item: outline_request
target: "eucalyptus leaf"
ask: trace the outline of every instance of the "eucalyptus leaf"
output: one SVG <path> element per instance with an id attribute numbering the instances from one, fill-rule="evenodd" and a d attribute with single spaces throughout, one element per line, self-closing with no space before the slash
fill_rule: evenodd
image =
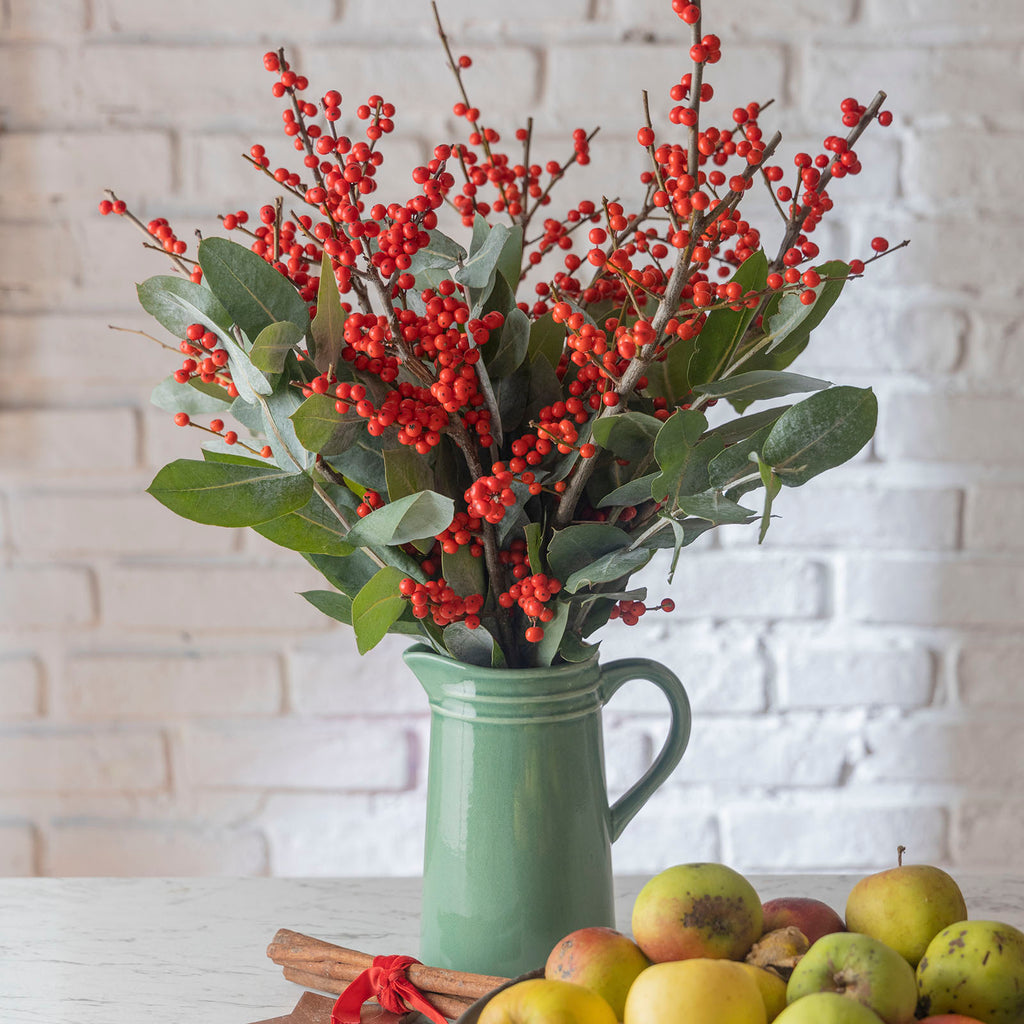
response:
<path id="1" fill-rule="evenodd" d="M 469 255 L 461 267 L 454 275 L 455 280 L 468 288 L 483 289 L 492 281 L 504 246 L 510 236 L 510 229 L 502 224 L 496 224 L 490 229 L 481 245 Z"/>
<path id="2" fill-rule="evenodd" d="M 552 369 L 557 369 L 564 348 L 566 335 L 566 325 L 555 322 L 552 313 L 548 312 L 531 323 L 528 351 L 529 359 L 534 362 L 539 357 L 544 359 Z"/>
<path id="3" fill-rule="evenodd" d="M 791 394 L 821 390 L 831 386 L 831 382 L 798 374 L 767 370 L 754 370 L 749 372 L 737 374 L 711 383 L 695 386 L 693 391 L 717 398 L 740 399 L 748 402 L 781 397 Z"/>
<path id="4" fill-rule="evenodd" d="M 419 270 L 430 267 L 449 268 L 458 264 L 465 260 L 467 256 L 465 248 L 437 229 L 433 229 L 427 232 L 429 239 L 427 245 L 420 247 L 412 257 L 409 271 L 415 275 Z"/>
<path id="5" fill-rule="evenodd" d="M 297 389 L 283 386 L 259 402 L 264 412 L 265 434 L 279 464 L 286 468 L 292 461 L 307 470 L 312 464 L 312 453 L 308 452 L 297 437 L 291 417 L 303 403 L 302 393 Z M 283 444 L 288 454 L 281 450 Z"/>
<path id="6" fill-rule="evenodd" d="M 615 581 L 627 576 L 643 567 L 651 558 L 652 552 L 642 547 L 635 550 L 624 549 L 612 552 L 597 559 L 586 566 L 573 572 L 564 582 L 564 589 L 571 595 L 584 588 Z"/>
<path id="7" fill-rule="evenodd" d="M 717 491 L 711 489 L 700 494 L 683 496 L 678 499 L 678 509 L 686 515 L 707 520 L 715 525 L 728 524 L 747 524 L 756 516 L 756 512 L 746 508 L 727 498 Z"/>
<path id="8" fill-rule="evenodd" d="M 522 424 L 528 407 L 532 374 L 530 366 L 523 364 L 507 375 L 494 378 L 494 395 L 497 403 L 503 435 L 517 431 Z"/>
<path id="9" fill-rule="evenodd" d="M 314 590 L 300 593 L 304 598 L 318 610 L 330 617 L 347 625 L 352 625 L 352 600 L 346 595 L 336 591 Z"/>
<path id="10" fill-rule="evenodd" d="M 799 486 L 820 473 L 839 465 L 856 455 L 873 436 L 877 420 L 877 399 L 871 390 L 845 386 L 820 392 L 796 404 L 778 420 L 764 443 L 761 455 L 785 486 Z"/>
<path id="11" fill-rule="evenodd" d="M 765 353 L 770 354 L 783 346 L 787 349 L 803 348 L 812 330 L 822 321 L 841 294 L 849 273 L 849 266 L 841 261 L 832 261 L 815 268 L 823 279 L 821 283 L 813 289 L 816 295 L 815 301 L 808 305 L 803 304 L 797 294 L 790 292 L 779 295 L 777 301 L 770 303 L 765 313 L 765 321 L 772 339 Z"/>
<path id="12" fill-rule="evenodd" d="M 170 463 L 159 471 L 148 489 L 148 493 L 177 514 L 196 522 L 227 527 L 255 526 L 293 511 L 306 505 L 312 492 L 312 482 L 305 474 L 284 472 L 276 468 L 181 459 Z"/>
<path id="13" fill-rule="evenodd" d="M 150 401 L 155 406 L 171 413 L 184 412 L 190 415 L 211 414 L 223 414 L 230 405 L 232 400 L 221 386 L 214 383 L 206 384 L 195 378 L 186 383 L 178 383 L 172 374 L 155 387 L 150 396 Z"/>
<path id="14" fill-rule="evenodd" d="M 387 449 L 382 454 L 384 462 L 388 501 L 392 501 L 409 496 L 421 491 L 434 490 L 434 474 L 428 458 L 416 452 L 413 447 L 403 445 L 396 449 Z"/>
<path id="15" fill-rule="evenodd" d="M 504 279 L 513 293 L 517 290 L 520 279 L 523 244 L 523 230 L 521 225 L 515 224 L 509 230 L 508 235 L 503 243 L 497 263 L 497 271 Z"/>
<path id="16" fill-rule="evenodd" d="M 463 622 L 455 622 L 446 627 L 443 632 L 444 643 L 452 658 L 463 663 L 490 668 L 494 659 L 495 640 L 488 630 L 482 626 L 470 630 Z"/>
<path id="17" fill-rule="evenodd" d="M 765 489 L 765 497 L 762 518 L 759 533 L 758 543 L 762 544 L 770 524 L 773 501 L 780 491 L 782 486 L 781 480 L 759 456 L 757 462 L 759 473 Z"/>
<path id="18" fill-rule="evenodd" d="M 750 436 L 765 426 L 774 424 L 784 412 L 792 407 L 789 405 L 782 405 L 737 418 L 715 427 L 712 432 L 727 446 Z"/>
<path id="19" fill-rule="evenodd" d="M 265 396 L 273 393 L 273 386 L 262 373 L 251 362 L 248 355 L 233 337 L 226 334 L 221 337 L 221 342 L 229 357 L 228 365 L 232 380 L 242 400 L 249 404 L 258 404 L 258 396 Z"/>
<path id="20" fill-rule="evenodd" d="M 642 413 L 630 411 L 609 416 L 603 416 L 594 421 L 592 429 L 592 437 L 595 442 L 613 452 L 618 457 L 632 461 L 640 459 L 649 454 L 662 427 L 662 421 Z"/>
<path id="21" fill-rule="evenodd" d="M 614 506 L 635 506 L 652 499 L 652 488 L 654 481 L 662 474 L 655 472 L 632 479 L 599 499 L 595 507 L 602 508 Z"/>
<path id="22" fill-rule="evenodd" d="M 241 465 L 257 466 L 261 468 L 267 467 L 267 460 L 255 455 L 251 455 L 233 450 L 234 446 L 217 447 L 207 444 L 200 449 L 205 461 Z M 222 445 L 224 442 L 214 442 Z"/>
<path id="23" fill-rule="evenodd" d="M 277 321 L 288 321 L 297 325 L 304 334 L 309 324 L 308 306 L 288 279 L 248 247 L 224 238 L 210 237 L 199 242 L 198 259 L 206 282 L 236 323 L 249 339 L 255 339 L 264 328 Z"/>
<path id="24" fill-rule="evenodd" d="M 530 567 L 533 574 L 543 573 L 543 563 L 541 551 L 541 546 L 543 538 L 543 528 L 540 523 L 530 522 L 524 527 L 524 531 L 527 544 L 527 551 Z"/>
<path id="25" fill-rule="evenodd" d="M 441 558 L 442 566 L 442 576 L 455 593 L 464 598 L 472 594 L 484 594 L 486 586 L 483 557 L 475 557 L 470 553 L 469 545 L 460 545 L 455 553 L 442 552 Z"/>
<path id="26" fill-rule="evenodd" d="M 648 380 L 647 393 L 653 397 L 665 398 L 670 406 L 675 406 L 689 394 L 690 390 L 688 368 L 696 348 L 696 339 L 675 339 L 666 353 L 650 364 L 646 372 Z"/>
<path id="27" fill-rule="evenodd" d="M 599 651 L 600 643 L 591 644 L 584 641 L 579 637 L 567 631 L 563 637 L 559 653 L 566 662 L 575 663 L 581 663 L 586 662 L 597 657 Z"/>
<path id="28" fill-rule="evenodd" d="M 751 462 L 751 455 L 760 456 L 764 443 L 775 424 L 769 423 L 749 436 L 736 442 L 725 449 L 710 462 L 708 469 L 710 486 L 723 491 L 733 486 L 740 480 L 748 477 L 756 471 Z"/>
<path id="29" fill-rule="evenodd" d="M 259 370 L 276 374 L 284 370 L 288 356 L 304 338 L 303 331 L 293 323 L 286 321 L 280 321 L 271 324 L 260 332 L 248 354 L 250 362 Z"/>
<path id="30" fill-rule="evenodd" d="M 497 348 L 487 361 L 488 371 L 492 380 L 507 376 L 522 364 L 527 355 L 530 339 L 530 322 L 525 313 L 517 308 L 510 311 L 502 327 Z"/>
<path id="31" fill-rule="evenodd" d="M 386 545 L 395 546 L 426 538 L 434 537 L 449 527 L 454 517 L 455 508 L 452 499 L 430 491 L 423 491 L 389 503 L 371 513 L 354 526 L 348 537 L 348 542 L 354 546 Z"/>
<path id="32" fill-rule="evenodd" d="M 393 567 L 387 566 L 382 568 L 365 584 L 352 601 L 352 624 L 355 634 L 359 653 L 364 654 L 375 647 L 404 612 L 406 603 L 399 590 L 399 585 L 405 574 Z"/>
<path id="33" fill-rule="evenodd" d="M 532 663 L 538 667 L 545 667 L 550 666 L 559 652 L 568 620 L 570 605 L 563 601 L 556 601 L 549 602 L 548 606 L 554 613 L 554 617 L 548 622 L 543 624 L 544 635 L 540 642 L 532 645 Z"/>
<path id="34" fill-rule="evenodd" d="M 598 523 L 580 523 L 555 531 L 548 545 L 547 559 L 552 575 L 561 580 L 566 580 L 576 571 L 589 565 L 602 556 L 628 547 L 631 542 L 630 536 L 624 531 L 613 525 Z"/>
<path id="35" fill-rule="evenodd" d="M 679 410 L 665 422 L 655 441 L 655 457 L 663 472 L 652 483 L 652 497 L 658 501 L 669 501 L 674 505 L 681 495 L 700 493 L 708 488 L 708 463 L 722 450 L 723 442 L 715 434 L 702 438 L 708 423 L 702 414 L 693 410 Z"/>
<path id="36" fill-rule="evenodd" d="M 322 258 L 317 297 L 317 310 L 310 327 L 314 345 L 314 362 L 320 373 L 327 373 L 332 367 L 338 377 L 343 375 L 337 372 L 342 368 L 341 352 L 345 346 L 344 325 L 347 315 L 341 306 L 341 300 L 330 256 L 325 252 Z"/>
<path id="37" fill-rule="evenodd" d="M 344 556 L 351 554 L 355 548 L 344 540 L 348 531 L 331 508 L 315 490 L 304 507 L 253 527 L 257 533 L 279 546 L 305 553 Z M 348 521 L 350 525 L 357 518 L 353 515 Z"/>
<path id="38" fill-rule="evenodd" d="M 217 329 L 217 333 L 231 331 L 232 317 L 209 288 L 185 278 L 171 275 L 157 275 L 137 285 L 137 296 L 142 307 L 177 338 L 184 338 L 188 327 L 196 322 Z"/>
<path id="39" fill-rule="evenodd" d="M 325 394 L 312 394 L 299 405 L 291 415 L 292 427 L 299 442 L 307 452 L 330 456 L 346 450 L 362 435 L 366 435 L 366 422 L 352 411 L 341 415 L 336 408 L 336 399 Z"/>

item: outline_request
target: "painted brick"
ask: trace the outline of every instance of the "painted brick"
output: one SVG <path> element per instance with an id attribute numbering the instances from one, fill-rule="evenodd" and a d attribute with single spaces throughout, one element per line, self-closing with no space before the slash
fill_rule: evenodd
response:
<path id="1" fill-rule="evenodd" d="M 147 327 L 141 310 L 124 317 L 110 314 L 102 316 L 56 314 L 0 316 L 0 360 L 5 368 L 0 380 L 0 402 L 16 403 L 24 400 L 25 396 L 46 393 L 49 402 L 67 404 L 91 400 L 122 403 L 147 399 L 155 384 L 180 365 L 175 355 L 140 337 L 111 330 L 107 325 L 113 321 L 135 328 Z M 123 291 L 126 304 L 132 300 L 130 285 Z"/>
<path id="2" fill-rule="evenodd" d="M 214 554 L 224 550 L 224 539 L 219 531 L 198 529 L 195 523 L 177 516 L 143 491 L 147 483 L 141 480 L 133 490 L 115 490 L 111 487 L 102 492 L 56 491 L 15 494 L 11 501 L 11 534 L 16 550 L 36 556 L 43 554 L 56 555 L 109 553 L 124 556 L 165 553 L 176 554 L 187 551 L 191 558 L 204 553 Z"/>
<path id="3" fill-rule="evenodd" d="M 957 40 L 949 46 L 912 47 L 892 41 L 874 39 L 872 43 L 810 47 L 807 52 L 806 103 L 813 101 L 816 107 L 840 102 L 844 96 L 856 96 L 866 103 L 880 88 L 891 94 L 890 108 L 912 113 L 915 119 L 954 114 L 957 118 L 1015 116 L 1024 101 L 1024 84 L 1019 73 L 1019 54 L 1014 47 L 998 48 Z M 950 225 L 943 224 L 942 229 L 948 233 Z"/>
<path id="4" fill-rule="evenodd" d="M 202 459 L 202 444 L 210 437 L 192 428 L 184 429 L 175 426 L 172 413 L 147 405 L 142 412 L 142 461 L 147 470 L 153 473 L 166 464 L 179 458 Z M 222 534 L 221 544 L 234 548 L 227 531 L 216 531 Z M 244 427 L 237 430 L 242 440 L 251 441 L 248 431 Z M 238 427 L 227 414 L 224 418 L 229 430 Z M 200 422 L 210 422 L 198 416 Z"/>
<path id="5" fill-rule="evenodd" d="M 845 750 L 849 739 L 847 727 L 840 721 L 826 723 L 816 716 L 794 716 L 773 719 L 745 718 L 696 718 L 688 750 L 672 779 L 679 784 L 703 783 L 746 785 L 808 787 L 813 786 L 835 786 L 839 781 L 846 755 Z"/>
<path id="6" fill-rule="evenodd" d="M 605 761 L 606 784 L 610 796 L 617 798 L 629 789 L 644 773 L 653 761 L 656 751 L 664 741 L 660 734 L 656 741 L 641 721 L 612 721 L 605 723 L 603 734 Z"/>
<path id="7" fill-rule="evenodd" d="M 546 26 L 567 22 L 577 24 L 587 20 L 590 5 L 587 0 L 560 0 L 556 6 L 544 0 L 526 0 L 514 8 L 501 5 L 482 4 L 477 0 L 442 0 L 438 5 L 446 33 L 450 35 L 454 30 L 500 24 L 508 30 L 522 30 L 523 26 L 539 22 Z M 358 2 L 346 5 L 343 29 L 347 32 L 350 28 L 372 34 L 379 34 L 382 26 L 388 26 L 388 33 L 415 33 L 433 41 L 439 77 L 447 72 L 437 39 L 435 23 L 428 5 L 409 5 L 406 0 L 376 0 L 372 5 Z M 487 63 L 480 59 L 476 48 L 471 48 L 475 67 L 484 69 Z M 451 43 L 456 54 L 463 52 L 458 40 L 452 39 Z M 471 89 L 477 84 L 474 78 L 468 78 Z"/>
<path id="8" fill-rule="evenodd" d="M 1008 486 L 988 485 L 979 485 L 968 491 L 965 524 L 965 546 L 970 549 L 1016 552 L 1024 551 L 1024 536 L 1021 531 L 1021 524 L 1024 520 L 1024 488 Z"/>
<path id="9" fill-rule="evenodd" d="M 335 5 L 332 0 L 294 0 L 285 8 L 271 0 L 247 0 L 243 7 L 237 9 L 238 18 L 226 14 L 212 16 L 209 5 L 202 0 L 178 0 L 171 18 L 165 9 L 127 0 L 98 0 L 93 17 L 97 31 L 119 33 L 127 35 L 146 34 L 148 45 L 166 35 L 200 37 L 205 44 L 212 38 L 227 37 L 235 41 L 249 33 L 275 37 L 297 23 L 306 31 L 314 31 L 329 25 L 333 20 Z"/>
<path id="10" fill-rule="evenodd" d="M 104 624 L 134 630 L 215 632 L 221 634 L 270 630 L 309 630 L 326 628 L 330 621 L 299 596 L 300 591 L 317 587 L 312 570 L 306 570 L 297 555 L 295 568 L 235 566 L 215 563 L 127 565 L 101 568 L 99 575 L 100 603 Z M 197 525 L 195 529 L 220 529 Z"/>
<path id="11" fill-rule="evenodd" d="M 1003 708 L 1011 711 L 1024 710 L 1024 689 L 1019 684 L 1021 668 L 1024 663 L 1024 644 L 1012 640 L 998 641 L 986 640 L 986 642 L 968 641 L 961 650 L 957 667 L 959 694 L 962 701 L 972 706 Z"/>
<path id="12" fill-rule="evenodd" d="M 715 9 L 705 15 L 704 30 L 715 32 L 722 36 L 726 58 L 732 54 L 732 44 L 725 51 L 725 45 L 730 39 L 724 32 L 754 35 L 770 34 L 777 30 L 764 15 L 764 6 L 757 0 L 737 0 L 721 10 Z M 688 28 L 672 13 L 671 6 L 656 0 L 614 0 L 613 17 L 624 25 L 688 40 Z M 832 0 L 826 5 L 816 3 L 812 0 L 793 0 L 786 7 L 785 28 L 790 32 L 827 25 L 849 23 L 855 9 L 855 0 Z M 758 31 L 752 32 L 754 25 Z"/>
<path id="13" fill-rule="evenodd" d="M 1015 626 L 1024 623 L 1024 564 L 968 562 L 920 562 L 893 558 L 889 561 L 851 561 L 846 571 L 844 601 L 849 616 L 856 621 L 931 626 Z"/>
<path id="14" fill-rule="evenodd" d="M 671 669 L 682 681 L 693 709 L 702 714 L 721 712 L 757 712 L 766 708 L 766 665 L 757 637 L 747 628 L 726 625 L 713 631 L 678 623 L 673 614 L 647 614 L 635 628 L 612 622 L 600 634 L 602 664 L 621 657 L 635 657 L 639 653 Z M 657 686 L 638 680 L 625 684 L 606 707 L 605 716 L 640 712 L 664 716 L 668 710 L 665 698 Z M 648 601 L 656 604 L 662 593 L 672 593 L 669 587 L 653 590 Z"/>
<path id="15" fill-rule="evenodd" d="M 14 821 L 0 821 L 0 877 L 24 877 L 36 874 L 36 833 L 30 824 Z"/>
<path id="16" fill-rule="evenodd" d="M 894 705 L 905 708 L 928 706 L 931 701 L 935 684 L 935 663 L 931 652 L 920 648 L 900 648 L 872 649 L 860 644 L 856 646 L 813 646 L 795 643 L 782 652 L 779 659 L 781 667 L 778 684 L 779 704 L 783 709 L 855 707 L 866 705 Z"/>
<path id="17" fill-rule="evenodd" d="M 4 567 L 2 585 L 0 589 L 0 630 L 16 630 L 55 629 L 84 626 L 93 622 L 96 615 L 94 581 L 91 573 L 85 569 L 46 564 Z"/>
<path id="18" fill-rule="evenodd" d="M 0 155 L 0 214 L 23 217 L 27 209 L 39 210 L 43 206 L 68 206 L 71 213 L 78 215 L 85 209 L 95 210 L 95 205 L 102 197 L 102 187 L 109 187 L 119 191 L 121 186 L 144 180 L 151 195 L 162 195 L 171 191 L 173 166 L 170 140 L 164 133 L 150 132 L 123 133 L 47 132 L 22 132 L 7 133 Z"/>
<path id="19" fill-rule="evenodd" d="M 998 872 L 1004 870 L 1004 865 L 1017 861 L 1024 838 L 1024 806 L 1018 801 L 1004 798 L 996 800 L 970 799 L 958 808 L 956 816 L 956 858 L 958 862 Z"/>
<path id="20" fill-rule="evenodd" d="M 62 478 L 90 476 L 94 478 L 97 473 L 122 471 L 133 468 L 136 462 L 137 431 L 134 413 L 130 409 L 32 409 L 0 411 L 0 473 L 60 474 Z"/>
<path id="21" fill-rule="evenodd" d="M 40 125 L 58 119 L 63 124 L 66 120 L 66 111 L 70 98 L 79 92 L 73 65 L 63 47 L 45 44 L 29 45 L 20 41 L 6 40 L 0 47 L 0 59 L 4 68 L 7 82 L 25 83 L 26 87 L 17 89 L 6 88 L 0 92 L 0 108 L 6 132 L 21 129 L 38 130 Z M 49 18 L 42 6 L 30 0 L 19 0 L 24 6 L 32 8 Z M 24 257 L 24 249 L 19 246 L 16 255 Z M 43 265 L 41 260 L 35 266 Z"/>
<path id="22" fill-rule="evenodd" d="M 207 829 L 187 823 L 179 825 L 157 822 L 64 821 L 47 830 L 45 864 L 46 874 L 61 877 L 132 877 L 249 876 L 267 874 L 267 851 L 263 837 L 247 827 Z"/>
<path id="23" fill-rule="evenodd" d="M 31 224 L 31 230 L 19 230 L 19 244 L 0 247 L 0 303 L 6 313 L 48 307 L 73 293 L 76 283 L 80 280 L 81 264 L 78 250 L 68 225 L 54 221 Z M 5 234 L 12 229 L 5 225 Z"/>
<path id="24" fill-rule="evenodd" d="M 959 530 L 960 493 L 954 489 L 894 488 L 885 489 L 875 486 L 836 486 L 819 479 L 807 487 L 783 491 L 773 506 L 774 519 L 764 542 L 767 547 L 819 547 L 838 548 L 854 545 L 859 549 L 950 550 L 957 546 Z M 740 546 L 757 546 L 756 532 L 736 530 L 722 533 L 723 542 Z M 748 507 L 758 503 L 748 501 Z"/>
<path id="25" fill-rule="evenodd" d="M 381 791 L 407 789 L 411 778 L 411 750 L 409 734 L 402 728 L 379 719 L 369 723 L 357 720 L 336 721 L 304 719 L 262 724 L 228 723 L 221 725 L 190 724 L 184 738 L 185 764 L 188 777 L 194 784 L 207 787 L 251 787 L 299 790 Z"/>
<path id="26" fill-rule="evenodd" d="M 270 849 L 271 869 L 274 876 L 324 876 L 421 875 L 423 868 L 423 841 L 425 826 L 425 802 L 421 793 L 365 794 L 334 793 L 327 795 L 300 793 L 270 794 L 257 821 L 266 833 Z"/>
<path id="27" fill-rule="evenodd" d="M 426 696 L 412 673 L 404 664 L 401 655 L 411 644 L 412 637 L 387 636 L 369 656 L 358 655 L 353 630 L 344 628 L 306 642 L 288 652 L 288 690 L 292 708 L 301 714 L 318 715 L 347 715 L 357 706 L 361 713 L 429 713 Z"/>
<path id="28" fill-rule="evenodd" d="M 1024 405 L 1019 400 L 981 395 L 891 394 L 882 401 L 876 443 L 880 457 L 888 460 L 909 459 L 931 461 L 976 463 L 981 458 L 990 465 L 1018 465 L 1020 458 L 1019 438 L 1024 435 Z"/>
<path id="29" fill-rule="evenodd" d="M 572 129 L 600 124 L 603 132 L 633 136 L 642 115 L 639 96 L 635 100 L 615 87 L 613 76 L 599 77 L 593 88 L 580 88 L 580 82 L 593 80 L 595 69 L 626 67 L 643 69 L 642 79 L 636 81 L 635 94 L 643 87 L 649 91 L 653 122 L 667 123 L 667 114 L 672 104 L 667 95 L 669 89 L 690 67 L 684 50 L 677 45 L 621 43 L 617 45 L 551 46 L 548 59 L 549 74 L 546 85 L 546 124 Z M 754 97 L 774 96 L 781 100 L 786 95 L 786 65 L 782 47 L 764 46 L 731 46 L 718 77 L 728 75 L 728 90 L 722 92 L 722 103 L 747 103 Z"/>
<path id="30" fill-rule="evenodd" d="M 188 656 L 161 652 L 141 654 L 125 653 L 82 654 L 71 658 L 66 669 L 65 704 L 69 714 L 77 718 L 100 720 L 141 719 L 174 719 L 184 717 L 217 716 L 225 718 L 277 714 L 281 707 L 281 667 L 275 655 L 194 653 Z"/>
<path id="31" fill-rule="evenodd" d="M 655 793 L 629 824 L 612 849 L 614 871 L 618 874 L 639 874 L 652 875 L 674 864 L 722 860 L 717 815 L 714 808 L 696 799 L 691 790 L 664 787 Z"/>
<path id="32" fill-rule="evenodd" d="M 0 793 L 137 793 L 162 789 L 167 782 L 163 736 L 156 731 L 120 732 L 103 729 L 91 732 L 34 729 L 30 732 L 6 732 L 0 745 Z"/>
<path id="33" fill-rule="evenodd" d="M 969 348 L 967 361 L 963 369 L 965 377 L 979 389 L 986 390 L 991 387 L 993 382 L 998 382 L 1001 389 L 1018 391 L 1024 383 L 1024 320 L 1017 316 L 1015 310 L 1012 318 L 989 315 L 980 318 L 980 329 L 974 342 Z"/>
<path id="34" fill-rule="evenodd" d="M 1019 724 L 1010 720 L 996 723 L 967 721 L 954 723 L 934 720 L 909 719 L 902 721 L 882 721 L 868 724 L 865 732 L 868 754 L 854 766 L 853 779 L 857 782 L 903 782 L 961 784 L 979 793 L 1018 788 L 1024 781 L 1024 765 L 1018 755 L 1020 738 Z"/>
<path id="35" fill-rule="evenodd" d="M 896 28 L 905 29 L 926 26 L 930 29 L 945 26 L 961 28 L 975 32 L 979 30 L 1003 33 L 1010 27 L 1020 25 L 1021 8 L 1015 0 L 868 0 L 867 11 L 870 20 L 887 29 Z"/>
<path id="36" fill-rule="evenodd" d="M 34 718 L 41 714 L 43 700 L 43 671 L 40 662 L 34 657 L 28 655 L 0 656 L 0 720 L 12 720 Z"/>
<path id="37" fill-rule="evenodd" d="M 945 808 L 924 803 L 869 805 L 858 799 L 830 794 L 822 797 L 791 802 L 749 802 L 728 806 L 723 810 L 724 854 L 728 861 L 747 871 L 844 871 L 870 871 L 890 866 L 896 845 L 913 843 L 914 860 L 926 863 L 949 863 L 949 815 Z"/>
<path id="38" fill-rule="evenodd" d="M 680 619 L 703 618 L 749 619 L 753 618 L 780 619 L 817 617 L 822 614 L 825 606 L 826 575 L 823 565 L 794 558 L 768 558 L 762 550 L 753 557 L 745 557 L 742 552 L 695 552 L 691 550 L 682 552 L 674 585 L 679 591 L 673 615 Z M 663 552 L 631 579 L 631 586 L 647 586 L 650 592 L 673 596 L 673 590 L 665 585 L 671 552 Z M 699 596 L 687 597 L 684 588 L 686 579 L 699 579 L 701 584 Z"/>
<path id="39" fill-rule="evenodd" d="M 6 23 L 0 23 L 0 39 L 51 39 L 61 43 L 87 27 L 87 9 L 86 0 L 49 0 L 45 3 L 40 3 L 36 0 L 7 0 Z"/>

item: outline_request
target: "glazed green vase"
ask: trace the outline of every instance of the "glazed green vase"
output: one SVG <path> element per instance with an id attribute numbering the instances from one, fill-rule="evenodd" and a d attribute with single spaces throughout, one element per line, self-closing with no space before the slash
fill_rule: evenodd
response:
<path id="1" fill-rule="evenodd" d="M 600 666 L 596 660 L 551 668 L 507 670 L 484 668 L 456 662 L 417 644 L 404 657 L 427 693 L 431 712 L 420 959 L 430 965 L 511 977 L 542 966 L 553 945 L 574 929 L 595 925 L 615 927 L 610 845 L 679 762 L 689 739 L 690 711 L 686 691 L 673 673 L 649 659 L 631 658 Z M 661 689 L 668 700 L 671 722 L 666 743 L 647 772 L 612 805 L 606 790 L 601 722 L 601 707 L 629 680 L 648 680 Z"/>

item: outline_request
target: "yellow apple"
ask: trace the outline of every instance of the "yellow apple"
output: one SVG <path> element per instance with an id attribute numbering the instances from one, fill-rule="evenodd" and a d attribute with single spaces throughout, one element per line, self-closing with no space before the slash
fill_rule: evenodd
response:
<path id="1" fill-rule="evenodd" d="M 617 1020 L 621 1020 L 627 993 L 636 977 L 650 965 L 650 961 L 630 938 L 612 928 L 593 926 L 576 930 L 565 937 L 554 947 L 545 965 L 545 977 L 574 983 L 585 987 L 602 996 L 615 1012 Z"/>
<path id="2" fill-rule="evenodd" d="M 642 972 L 633 984 L 626 999 L 623 1024 L 768 1024 L 764 999 L 756 982 L 742 964 L 723 959 L 691 958 L 686 960 L 658 963 Z"/>
<path id="3" fill-rule="evenodd" d="M 543 978 L 534 978 L 519 982 L 500 991 L 484 1006 L 477 1024 L 617 1024 L 617 1017 L 605 999 L 588 989 L 569 982 Z"/>
<path id="4" fill-rule="evenodd" d="M 771 970 L 750 963 L 738 963 L 756 983 L 763 999 L 769 1024 L 776 1018 L 787 1005 L 787 985 L 780 975 Z"/>

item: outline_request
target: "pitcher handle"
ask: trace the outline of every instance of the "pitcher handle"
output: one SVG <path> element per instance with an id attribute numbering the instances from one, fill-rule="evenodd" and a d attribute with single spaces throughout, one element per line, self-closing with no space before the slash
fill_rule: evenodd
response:
<path id="1" fill-rule="evenodd" d="M 644 680 L 654 683 L 665 695 L 669 702 L 671 718 L 668 736 L 662 748 L 644 775 L 610 807 L 611 841 L 615 841 L 635 815 L 677 766 L 688 744 L 691 725 L 691 711 L 687 694 L 678 677 L 667 668 L 649 659 L 641 658 L 628 658 L 611 662 L 602 668 L 600 689 L 602 704 L 606 704 L 624 683 L 634 680 Z"/>

